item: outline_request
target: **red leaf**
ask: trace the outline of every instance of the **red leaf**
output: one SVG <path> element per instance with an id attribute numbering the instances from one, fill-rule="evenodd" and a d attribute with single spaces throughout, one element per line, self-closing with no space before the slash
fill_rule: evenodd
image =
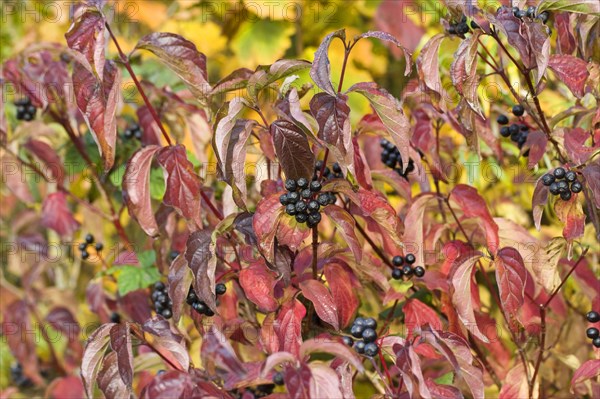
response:
<path id="1" fill-rule="evenodd" d="M 154 155 L 160 148 L 159 146 L 152 145 L 143 147 L 136 151 L 128 162 L 124 173 L 122 186 L 123 192 L 123 198 L 128 207 L 129 213 L 140 225 L 146 234 L 152 237 L 159 235 L 159 228 L 152 210 L 149 179 L 151 166 Z"/>
<path id="2" fill-rule="evenodd" d="M 530 51 L 537 65 L 536 76 L 536 86 L 540 82 L 543 77 L 548 66 L 550 54 L 550 37 L 547 31 L 547 27 L 538 21 L 533 21 L 525 20 L 523 25 L 530 49 Z"/>
<path id="3" fill-rule="evenodd" d="M 525 268 L 523 258 L 517 250 L 511 247 L 506 247 L 499 250 L 495 259 L 496 273 L 496 278 L 498 286 L 502 309 L 510 316 L 514 318 L 524 302 L 525 285 L 527 277 L 527 272 Z"/>
<path id="4" fill-rule="evenodd" d="M 102 325 L 88 338 L 81 363 L 81 373 L 87 396 L 92 397 L 94 384 L 108 344 L 110 331 L 115 326 L 114 322 Z"/>
<path id="5" fill-rule="evenodd" d="M 58 378 L 53 381 L 48 388 L 49 393 L 48 397 L 56 399 L 80 399 L 85 397 L 85 393 L 83 385 L 81 380 L 78 376 L 65 376 L 67 377 Z"/>
<path id="6" fill-rule="evenodd" d="M 279 201 L 280 193 L 275 193 L 261 199 L 257 205 L 252 221 L 253 228 L 257 239 L 259 248 L 268 261 L 272 262 L 274 254 L 274 240 L 280 220 L 284 210 Z"/>
<path id="7" fill-rule="evenodd" d="M 143 105 L 137 109 L 136 113 L 139 125 L 143 133 L 141 141 L 144 146 L 152 145 L 161 145 L 161 140 L 162 134 L 160 129 L 148 107 Z"/>
<path id="8" fill-rule="evenodd" d="M 340 381 L 335 371 L 326 364 L 318 363 L 315 362 L 308 365 L 312 376 L 312 381 L 310 385 L 310 398 L 342 398 L 343 396 L 340 387 Z"/>
<path id="9" fill-rule="evenodd" d="M 348 268 L 338 263 L 329 262 L 324 267 L 324 272 L 333 297 L 334 302 L 338 312 L 338 319 L 342 328 L 348 326 L 352 320 L 355 313 L 358 307 L 359 303 L 355 287 L 357 284 L 356 278 Z"/>
<path id="10" fill-rule="evenodd" d="M 146 320 L 143 325 L 143 330 L 153 335 L 152 343 L 155 349 L 163 358 L 168 359 L 179 371 L 187 371 L 189 368 L 190 360 L 188 350 L 185 345 L 185 341 L 181 335 L 174 333 L 168 321 L 161 317 L 157 316 Z"/>
<path id="11" fill-rule="evenodd" d="M 494 222 L 492 217 L 483 198 L 480 196 L 475 188 L 462 184 L 458 184 L 452 191 L 450 196 L 460 207 L 466 218 L 478 218 L 480 223 L 482 224 L 486 233 L 487 243 L 488 248 L 491 253 L 495 253 L 498 249 L 499 241 L 497 224 Z"/>
<path id="12" fill-rule="evenodd" d="M 119 374 L 118 361 L 118 355 L 114 352 L 110 352 L 105 358 L 97 380 L 98 386 L 107 398 L 125 398 L 130 396 L 130 390 L 123 382 Z"/>
<path id="13" fill-rule="evenodd" d="M 564 129 L 564 144 L 568 155 L 572 161 L 579 164 L 584 163 L 600 148 L 600 143 L 596 140 L 600 139 L 600 130 L 596 136 L 597 137 L 592 137 L 590 133 L 581 128 Z M 588 146 L 584 145 L 590 138 L 594 145 Z"/>
<path id="14" fill-rule="evenodd" d="M 415 263 L 418 265 L 424 265 L 424 252 L 425 248 L 424 237 L 424 219 L 425 211 L 430 201 L 434 199 L 432 195 L 424 194 L 417 198 L 410 206 L 404 219 L 405 229 L 403 237 L 403 242 L 408 246 L 410 246 L 417 249 L 413 253 L 416 259 Z"/>
<path id="15" fill-rule="evenodd" d="M 592 162 L 583 169 L 582 172 L 585 178 L 585 183 L 589 188 L 592 192 L 596 207 L 600 209 L 600 161 L 595 161 L 597 162 Z"/>
<path id="16" fill-rule="evenodd" d="M 173 304 L 172 308 L 173 318 L 175 322 L 179 321 L 183 307 L 183 304 L 186 299 L 193 280 L 193 275 L 191 270 L 188 265 L 185 254 L 179 254 L 171 263 L 169 267 L 168 280 L 168 288 L 169 298 L 172 300 Z"/>
<path id="17" fill-rule="evenodd" d="M 439 399 L 463 399 L 464 397 L 459 389 L 453 386 L 447 385 L 443 385 L 435 383 L 435 381 L 430 378 L 426 378 L 426 383 L 427 387 L 434 398 Z"/>
<path id="18" fill-rule="evenodd" d="M 235 381 L 244 378 L 247 373 L 242 363 L 237 356 L 229 341 L 217 327 L 216 325 L 212 325 L 209 331 L 205 334 L 201 350 L 201 358 L 203 363 L 203 367 L 210 370 L 215 370 L 217 374 L 221 376 L 225 382 L 225 388 L 230 389 L 235 385 Z"/>
<path id="19" fill-rule="evenodd" d="M 166 186 L 166 190 L 163 202 L 167 205 L 175 208 L 177 212 L 187 219 L 195 222 L 198 227 L 202 226 L 202 222 L 200 216 L 200 196 L 201 184 L 199 176 L 195 173 L 192 163 L 188 160 L 186 151 L 184 145 L 176 145 L 162 148 L 158 153 L 157 160 L 164 169 L 165 173 Z"/>
<path id="20" fill-rule="evenodd" d="M 315 308 L 315 310 L 320 319 L 334 327 L 335 331 L 340 329 L 339 323 L 337 309 L 332 296 L 328 289 L 320 281 L 310 279 L 312 280 L 307 280 L 300 283 L 300 287 L 305 298 L 312 302 Z"/>
<path id="21" fill-rule="evenodd" d="M 550 56 L 548 65 L 551 70 L 555 72 L 557 76 L 570 90 L 577 98 L 582 98 L 585 94 L 585 85 L 590 73 L 587 68 L 587 64 L 583 59 L 566 54 L 561 55 L 555 54 Z"/>
<path id="22" fill-rule="evenodd" d="M 438 315 L 434 310 L 417 299 L 408 299 L 403 307 L 403 311 L 405 315 L 405 325 L 407 329 L 407 336 L 411 337 L 414 331 L 420 329 L 421 326 L 428 324 L 435 330 L 441 330 L 443 327 Z"/>
<path id="23" fill-rule="evenodd" d="M 77 230 L 79 226 L 79 224 L 74 218 L 68 206 L 65 194 L 62 192 L 55 192 L 46 197 L 42 205 L 42 217 L 41 224 L 45 227 L 55 230 L 60 236 L 65 237 L 71 236 L 73 232 Z"/>
<path id="24" fill-rule="evenodd" d="M 584 233 L 586 216 L 578 199 L 578 195 L 574 195 L 569 201 L 557 200 L 554 204 L 554 209 L 557 216 L 564 224 L 563 233 L 563 237 L 569 241 L 581 237 Z"/>
<path id="25" fill-rule="evenodd" d="M 130 326 L 128 322 L 124 322 L 126 323 L 113 325 L 110 330 L 110 345 L 117 355 L 117 359 L 119 374 L 123 382 L 127 387 L 131 387 L 133 376 L 133 360 L 132 339 L 130 333 Z"/>
<path id="26" fill-rule="evenodd" d="M 360 208 L 360 212 L 365 216 L 372 218 L 388 235 L 389 239 L 390 239 L 399 246 L 401 246 L 401 241 L 398 232 L 400 227 L 398 218 L 395 211 L 386 199 L 377 191 L 373 190 L 370 191 L 360 188 L 356 196 L 351 198 Z"/>
<path id="27" fill-rule="evenodd" d="M 499 395 L 499 399 L 518 399 L 530 396 L 529 395 L 529 387 L 527 377 L 522 363 L 518 362 L 513 368 L 509 370 L 503 382 Z"/>
<path id="28" fill-rule="evenodd" d="M 248 79 L 254 74 L 254 71 L 246 68 L 240 68 L 235 70 L 215 84 L 212 90 L 211 94 L 212 96 L 239 89 L 246 87 L 248 83 Z"/>
<path id="29" fill-rule="evenodd" d="M 100 77 L 104 76 L 105 56 L 106 39 L 105 38 L 105 18 L 98 10 L 90 8 L 84 8 L 82 13 L 76 16 L 76 20 L 65 35 L 68 46 L 73 50 L 82 54 L 89 64 L 94 67 L 95 73 Z"/>
<path id="30" fill-rule="evenodd" d="M 308 140 L 304 132 L 294 124 L 285 120 L 279 119 L 271 124 L 270 131 L 272 135 L 276 153 L 287 179 L 298 179 L 302 177 L 310 180 L 314 172 L 314 155 L 311 150 Z"/>
<path id="31" fill-rule="evenodd" d="M 478 114 L 482 115 L 481 107 L 479 101 L 477 90 L 480 80 L 480 76 L 477 72 L 477 68 L 479 37 L 481 30 L 476 30 L 466 39 L 462 41 L 457 51 L 454 55 L 454 62 L 451 64 L 450 75 L 456 89 L 464 98 L 472 110 Z"/>
<path id="32" fill-rule="evenodd" d="M 280 350 L 289 352 L 298 357 L 300 346 L 302 342 L 302 336 L 301 332 L 302 320 L 306 314 L 306 308 L 296 299 L 287 303 L 280 310 L 276 320 L 275 328 L 280 344 Z"/>
<path id="33" fill-rule="evenodd" d="M 570 13 L 564 12 L 558 13 L 553 13 L 554 25 L 557 31 L 557 42 L 560 54 L 571 54 L 576 47 L 576 41 L 573 35 L 573 29 L 570 23 Z"/>
<path id="34" fill-rule="evenodd" d="M 339 232 L 341 233 L 353 254 L 356 261 L 360 262 L 362 258 L 362 249 L 355 232 L 355 221 L 351 215 L 343 209 L 335 205 L 331 205 L 324 208 L 324 212 L 334 223 L 337 227 Z"/>
<path id="35" fill-rule="evenodd" d="M 199 230 L 189 235 L 186 245 L 185 257 L 195 277 L 194 284 L 195 291 L 198 297 L 210 307 L 216 313 L 215 275 L 216 265 L 216 257 L 214 253 L 214 245 L 212 242 L 211 231 L 207 230 Z"/>
<path id="36" fill-rule="evenodd" d="M 305 363 L 301 363 L 298 369 L 293 366 L 287 366 L 284 371 L 285 372 L 284 379 L 287 391 L 290 399 L 310 399 L 310 387 L 313 379 L 312 374 L 309 368 Z"/>
<path id="37" fill-rule="evenodd" d="M 345 30 L 341 29 L 341 30 L 336 31 L 329 34 L 323 39 L 319 47 L 315 53 L 314 58 L 310 72 L 311 77 L 317 86 L 334 97 L 336 92 L 333 88 L 330 77 L 330 62 L 328 56 L 329 47 L 333 39 L 337 37 L 338 38 L 345 42 Z"/>
<path id="38" fill-rule="evenodd" d="M 32 203 L 34 200 L 28 185 L 24 167 L 23 167 L 16 161 L 8 156 L 2 156 L 0 167 L 2 168 L 2 182 L 17 198 L 26 203 Z"/>
<path id="39" fill-rule="evenodd" d="M 53 148 L 45 142 L 33 139 L 29 139 L 24 146 L 38 158 L 43 162 L 45 166 L 50 171 L 46 175 L 50 174 L 51 181 L 56 182 L 59 187 L 62 186 L 65 175 L 65 171 L 61 159 Z"/>
<path id="40" fill-rule="evenodd" d="M 318 137 L 330 146 L 330 148 L 334 148 L 340 153 L 343 160 L 347 154 L 351 152 L 351 129 L 349 116 L 350 114 L 350 108 L 347 103 L 349 97 L 341 92 L 336 95 L 332 95 L 325 93 L 317 93 L 311 100 L 309 105 L 311 113 L 316 120 L 319 126 Z"/>
<path id="41" fill-rule="evenodd" d="M 316 338 L 305 341 L 301 346 L 300 351 L 300 358 L 306 357 L 313 353 L 327 353 L 336 356 L 337 359 L 347 362 L 353 366 L 359 371 L 363 371 L 364 369 L 360 358 L 355 353 L 355 352 L 343 344 L 339 342 Z"/>
<path id="42" fill-rule="evenodd" d="M 587 361 L 580 366 L 575 372 L 573 376 L 571 382 L 571 386 L 574 390 L 576 386 L 584 381 L 592 379 L 600 375 L 600 359 L 593 359 Z"/>
<path id="43" fill-rule="evenodd" d="M 547 204 L 549 191 L 548 187 L 543 185 L 541 176 L 536 183 L 532 199 L 533 220 L 537 230 L 539 231 L 541 226 L 541 219 L 545 205 Z"/>
<path id="44" fill-rule="evenodd" d="M 453 267 L 449 275 L 453 288 L 452 297 L 452 301 L 458 314 L 459 318 L 465 327 L 476 337 L 486 343 L 489 342 L 488 338 L 480 331 L 475 317 L 472 293 L 472 286 L 475 284 L 473 280 L 473 269 L 477 261 L 481 258 L 482 254 L 478 252 L 473 252 L 461 256 L 455 260 Z"/>
<path id="45" fill-rule="evenodd" d="M 432 37 L 422 48 L 416 62 L 419 80 L 425 87 L 437 95 L 438 98 L 443 100 L 447 97 L 444 95 L 445 91 L 443 88 L 440 76 L 439 65 L 439 59 L 438 54 L 442 42 L 446 37 L 446 35 L 440 33 Z"/>
<path id="46" fill-rule="evenodd" d="M 274 296 L 274 287 L 277 282 L 272 272 L 268 270 L 262 259 L 253 263 L 247 268 L 241 270 L 239 274 L 239 282 L 242 287 L 247 298 L 258 306 L 259 310 L 263 312 L 273 312 L 280 306 Z"/>
<path id="47" fill-rule="evenodd" d="M 543 157 L 546 152 L 546 149 L 548 140 L 546 134 L 540 130 L 536 130 L 529 132 L 525 145 L 526 148 L 529 148 L 528 165 L 529 168 L 533 168 Z"/>
<path id="48" fill-rule="evenodd" d="M 525 35 L 522 21 L 514 16 L 511 7 L 501 7 L 498 12 L 496 18 L 490 18 L 490 22 L 491 22 L 505 33 L 510 44 L 514 48 L 519 52 L 522 61 L 525 67 L 530 69 L 535 66 L 535 59 L 531 51 L 528 38 Z"/>
<path id="49" fill-rule="evenodd" d="M 137 44 L 135 49 L 145 49 L 153 53 L 168 67 L 179 76 L 188 87 L 195 97 L 202 99 L 206 98 L 210 94 L 211 88 L 208 82 L 206 66 L 206 56 L 198 51 L 195 44 L 177 34 L 162 32 L 155 32 L 141 38 Z"/>

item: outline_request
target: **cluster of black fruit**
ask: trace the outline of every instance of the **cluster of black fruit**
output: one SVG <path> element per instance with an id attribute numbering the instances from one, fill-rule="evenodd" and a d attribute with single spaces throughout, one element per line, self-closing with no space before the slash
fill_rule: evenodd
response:
<path id="1" fill-rule="evenodd" d="M 449 26 L 446 32 L 451 35 L 456 35 L 462 37 L 467 33 L 469 33 L 471 29 L 478 29 L 479 25 L 475 21 L 471 21 L 470 28 L 467 22 L 467 19 L 465 15 L 462 15 L 460 21 L 456 22 L 450 22 Z"/>
<path id="2" fill-rule="evenodd" d="M 159 281 L 154 284 L 153 289 L 151 296 L 154 306 L 156 313 L 162 315 L 166 319 L 170 319 L 172 316 L 172 301 L 169 297 L 166 286 L 163 282 Z"/>
<path id="3" fill-rule="evenodd" d="M 33 385 L 31 380 L 23 374 L 23 370 L 21 364 L 17 363 L 11 366 L 10 371 L 10 376 L 15 386 L 22 388 L 29 387 Z"/>
<path id="4" fill-rule="evenodd" d="M 200 300 L 192 287 L 190 287 L 186 300 L 187 304 L 191 306 L 197 313 L 210 317 L 214 316 L 214 312 L 206 305 L 206 303 Z M 216 296 L 220 296 L 225 294 L 227 289 L 224 283 L 217 283 L 215 289 Z"/>
<path id="5" fill-rule="evenodd" d="M 497 119 L 498 124 L 501 125 L 500 132 L 501 136 L 506 138 L 510 137 L 511 141 L 517 144 L 518 148 L 521 149 L 526 142 L 529 132 L 529 128 L 526 124 L 522 123 L 514 123 L 507 127 L 509 120 L 507 116 L 502 114 Z M 524 107 L 520 105 L 516 105 L 512 107 L 512 112 L 514 116 L 519 117 L 523 116 L 525 112 Z M 526 151 L 523 155 L 527 157 L 530 151 Z"/>
<path id="6" fill-rule="evenodd" d="M 522 19 L 526 17 L 532 19 L 536 18 L 540 20 L 544 25 L 548 20 L 550 15 L 548 11 L 544 11 L 538 14 L 535 6 L 530 6 L 526 9 L 520 9 L 517 7 L 512 7 L 513 14 L 516 18 Z"/>
<path id="7" fill-rule="evenodd" d="M 90 245 L 94 244 L 95 239 L 93 235 L 89 233 L 85 235 L 85 242 L 80 243 L 78 247 L 80 251 L 81 258 L 85 260 L 85 259 L 89 258 L 90 255 L 87 249 Z M 99 242 L 95 243 L 94 247 L 97 253 L 103 250 L 103 244 Z"/>
<path id="8" fill-rule="evenodd" d="M 550 193 L 554 195 L 559 195 L 562 200 L 567 201 L 571 199 L 573 193 L 578 193 L 582 191 L 583 187 L 581 183 L 577 179 L 577 174 L 573 171 L 565 171 L 563 167 L 558 167 L 551 173 L 545 174 L 542 178 L 542 183 L 549 188 Z"/>
<path id="9" fill-rule="evenodd" d="M 321 220 L 320 207 L 335 203 L 336 199 L 335 193 L 327 192 L 320 193 L 322 186 L 318 180 L 314 180 L 309 183 L 307 179 L 303 178 L 297 180 L 289 179 L 285 182 L 285 187 L 288 192 L 280 196 L 280 203 L 285 206 L 285 210 L 288 215 L 295 216 L 297 223 L 306 223 L 308 227 L 312 228 L 318 225 Z"/>
<path id="10" fill-rule="evenodd" d="M 592 340 L 592 344 L 597 348 L 600 348 L 600 333 L 599 329 L 594 327 L 589 327 L 586 332 L 587 337 Z M 591 311 L 587 313 L 586 317 L 589 323 L 593 323 L 594 324 L 600 322 L 600 313 L 595 311 Z"/>
<path id="11" fill-rule="evenodd" d="M 134 138 L 138 140 L 142 139 L 143 133 L 140 127 L 137 123 L 134 123 L 132 124 L 126 128 L 123 134 L 124 139 L 128 140 Z"/>
<path id="12" fill-rule="evenodd" d="M 392 258 L 392 263 L 394 267 L 392 271 L 392 278 L 396 280 L 401 280 L 404 278 L 410 279 L 414 275 L 420 278 L 424 276 L 425 272 L 424 267 L 420 266 L 412 267 L 416 260 L 414 254 L 410 253 L 404 257 L 397 255 Z"/>
<path id="13" fill-rule="evenodd" d="M 400 153 L 397 147 L 391 142 L 385 139 L 380 140 L 380 145 L 383 149 L 381 153 L 381 160 L 384 164 L 392 169 L 396 170 L 399 175 L 406 179 L 409 173 L 415 170 L 414 161 L 410 158 L 407 166 L 406 171 L 403 172 L 403 161 L 401 157 Z"/>
<path id="14" fill-rule="evenodd" d="M 378 337 L 376 332 L 377 324 L 376 320 L 372 318 L 367 318 L 359 317 L 354 320 L 352 327 L 351 325 L 350 334 L 357 339 L 356 343 L 350 336 L 343 336 L 343 342 L 348 346 L 353 346 L 357 353 L 367 355 L 365 356 L 372 357 L 378 354 L 379 348 L 376 341 Z"/>
<path id="15" fill-rule="evenodd" d="M 36 114 L 37 109 L 31 102 L 30 97 L 25 97 L 14 102 L 17 111 L 16 116 L 17 120 L 21 120 L 30 121 L 34 119 Z"/>
<path id="16" fill-rule="evenodd" d="M 336 178 L 344 178 L 340 165 L 336 162 L 332 164 L 332 169 L 327 166 L 323 169 L 323 176 L 326 180 L 330 180 Z M 321 171 L 323 167 L 323 160 L 319 160 L 315 163 L 314 174 L 312 180 L 315 181 L 319 178 Z"/>

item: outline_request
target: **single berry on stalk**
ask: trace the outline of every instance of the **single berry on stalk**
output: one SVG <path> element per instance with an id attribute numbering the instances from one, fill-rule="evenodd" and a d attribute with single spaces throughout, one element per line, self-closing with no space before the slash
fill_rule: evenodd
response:
<path id="1" fill-rule="evenodd" d="M 110 318 L 111 322 L 116 323 L 120 323 L 121 319 L 120 315 L 116 312 L 112 312 L 110 316 Z"/>
<path id="2" fill-rule="evenodd" d="M 394 266 L 402 266 L 404 262 L 404 258 L 402 256 L 398 255 L 397 255 L 393 257 L 392 262 Z"/>
<path id="3" fill-rule="evenodd" d="M 416 260 L 414 254 L 410 253 L 405 256 L 405 261 L 410 265 L 412 265 Z"/>
<path id="4" fill-rule="evenodd" d="M 507 116 L 502 114 L 497 117 L 497 123 L 501 125 L 505 125 L 509 123 L 509 120 Z"/>
<path id="5" fill-rule="evenodd" d="M 425 272 L 425 269 L 421 266 L 416 266 L 413 271 L 414 271 L 415 276 L 420 278 L 424 276 Z"/>
<path id="6" fill-rule="evenodd" d="M 519 117 L 523 115 L 525 110 L 524 111 L 524 107 L 520 105 L 515 105 L 514 107 L 513 105 L 512 111 L 513 115 Z"/>
<path id="7" fill-rule="evenodd" d="M 227 289 L 226 285 L 222 283 L 218 283 L 215 288 L 216 290 L 216 295 L 223 295 L 226 293 Z"/>
<path id="8" fill-rule="evenodd" d="M 591 311 L 587 313 L 586 318 L 587 319 L 589 323 L 596 323 L 600 322 L 600 313 L 595 311 Z"/>
<path id="9" fill-rule="evenodd" d="M 600 332 L 597 328 L 591 327 L 586 330 L 586 336 L 590 339 L 594 339 L 600 336 Z"/>
<path id="10" fill-rule="evenodd" d="M 364 354 L 369 357 L 373 357 L 376 356 L 379 351 L 379 348 L 375 342 L 371 342 L 364 345 Z"/>
<path id="11" fill-rule="evenodd" d="M 94 242 L 94 237 L 93 235 L 88 233 L 85 237 L 85 239 L 86 243 L 91 244 Z"/>

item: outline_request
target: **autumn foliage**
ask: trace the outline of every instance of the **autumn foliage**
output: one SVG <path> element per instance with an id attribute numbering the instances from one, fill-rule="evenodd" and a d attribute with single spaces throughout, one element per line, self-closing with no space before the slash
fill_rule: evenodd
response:
<path id="1" fill-rule="evenodd" d="M 0 116 L 2 175 L 2 324 L 0 398 L 44 394 L 48 397 L 233 398 L 363 398 L 506 398 L 600 397 L 600 342 L 585 314 L 600 310 L 599 249 L 600 231 L 600 4 L 597 0 L 449 1 L 393 1 L 347 6 L 366 17 L 348 27 L 297 22 L 295 58 L 290 46 L 281 60 L 229 70 L 221 56 L 211 60 L 202 48 L 211 44 L 177 33 L 153 32 L 126 38 L 109 2 L 89 0 L 73 6 L 71 24 L 60 43 L 37 42 L 12 53 L 1 65 L 2 105 Z M 247 32 L 211 8 L 211 28 L 221 23 L 222 33 Z M 387 70 L 362 77 L 377 68 L 368 54 L 384 59 Z M 310 11 L 319 2 L 303 1 L 295 5 Z M 278 46 L 278 36 L 252 31 Z M 259 19 L 258 26 L 270 26 L 268 19 Z"/>

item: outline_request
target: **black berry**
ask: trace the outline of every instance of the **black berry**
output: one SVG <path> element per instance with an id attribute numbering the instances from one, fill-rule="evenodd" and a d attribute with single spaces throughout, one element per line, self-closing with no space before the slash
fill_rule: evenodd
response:
<path id="1" fill-rule="evenodd" d="M 396 255 L 398 256 L 394 256 L 393 260 L 392 258 L 392 264 L 393 262 L 394 266 L 402 266 L 404 262 L 404 258 L 402 256 Z"/>
<path id="2" fill-rule="evenodd" d="M 103 250 L 103 244 L 101 243 L 96 243 L 95 246 L 96 251 L 98 251 L 98 252 Z"/>
<path id="3" fill-rule="evenodd" d="M 89 244 L 93 243 L 94 241 L 94 237 L 93 235 L 88 233 L 85 237 L 85 241 Z"/>
<path id="4" fill-rule="evenodd" d="M 362 338 L 362 332 L 364 331 L 365 327 L 366 326 L 354 324 L 351 328 L 351 330 L 350 332 L 353 337 L 358 338 Z"/>
<path id="5" fill-rule="evenodd" d="M 313 227 L 320 223 L 321 219 L 321 216 L 319 212 L 313 212 L 309 214 L 307 223 L 309 227 Z"/>
<path id="6" fill-rule="evenodd" d="M 292 216 L 296 214 L 296 205 L 292 203 L 291 203 L 286 206 L 285 210 L 288 215 Z"/>
<path id="7" fill-rule="evenodd" d="M 299 223 L 305 223 L 308 221 L 309 217 L 306 213 L 297 213 L 295 216 L 296 221 Z"/>
<path id="8" fill-rule="evenodd" d="M 550 184 L 549 189 L 550 193 L 554 195 L 558 195 L 560 193 L 559 189 L 558 184 L 557 182 L 552 182 L 554 183 Z"/>
<path id="9" fill-rule="evenodd" d="M 405 256 L 405 261 L 410 265 L 412 265 L 416 260 L 415 256 L 412 254 L 410 253 Z"/>
<path id="10" fill-rule="evenodd" d="M 573 194 L 569 191 L 565 191 L 560 193 L 560 196 L 562 200 L 567 201 L 571 199 L 572 195 Z"/>
<path id="11" fill-rule="evenodd" d="M 578 181 L 576 181 L 571 184 L 571 190 L 573 193 L 577 193 L 581 192 L 583 188 L 582 184 Z"/>
<path id="12" fill-rule="evenodd" d="M 425 273 L 425 269 L 421 266 L 416 266 L 413 271 L 414 271 L 415 276 L 419 277 L 419 278 L 423 277 Z"/>
<path id="13" fill-rule="evenodd" d="M 600 332 L 597 328 L 591 327 L 586 330 L 586 336 L 590 339 L 594 339 L 600 336 Z"/>
<path id="14" fill-rule="evenodd" d="M 218 283 L 215 288 L 216 292 L 216 295 L 223 295 L 226 293 L 227 289 L 226 285 L 222 283 Z"/>
<path id="15" fill-rule="evenodd" d="M 511 126 L 510 124 L 509 130 L 511 137 L 511 138 L 514 141 L 513 137 L 516 137 L 517 133 L 518 135 L 520 131 L 520 126 L 517 124 L 512 124 Z"/>
<path id="16" fill-rule="evenodd" d="M 594 347 L 599 348 L 600 348 L 600 337 L 596 337 L 598 338 L 593 339 L 592 344 L 593 342 Z"/>
<path id="17" fill-rule="evenodd" d="M 279 199 L 281 205 L 287 205 L 288 203 L 288 194 L 282 194 Z"/>
<path id="18" fill-rule="evenodd" d="M 501 125 L 505 125 L 509 123 L 509 120 L 507 116 L 505 115 L 499 115 L 497 118 L 497 123 Z"/>
<path id="19" fill-rule="evenodd" d="M 587 313 L 586 317 L 589 323 L 596 323 L 600 322 L 600 313 L 595 311 L 591 311 Z"/>
<path id="20" fill-rule="evenodd" d="M 471 20 L 470 25 L 471 29 L 476 30 L 474 29 L 478 29 L 481 27 L 474 21 L 476 20 Z"/>
<path id="21" fill-rule="evenodd" d="M 160 281 L 159 281 L 154 284 L 154 289 L 158 291 L 162 291 L 166 288 L 164 283 Z"/>
<path id="22" fill-rule="evenodd" d="M 529 6 L 526 11 L 526 16 L 529 18 L 534 18 L 535 14 L 535 12 L 536 8 L 533 6 Z"/>
<path id="23" fill-rule="evenodd" d="M 365 324 L 365 319 L 362 317 L 358 317 L 354 320 L 353 325 L 357 325 L 364 326 Z"/>
<path id="24" fill-rule="evenodd" d="M 121 319 L 120 315 L 116 312 L 112 312 L 110 316 L 110 318 L 111 322 L 116 323 L 120 323 Z"/>
<path id="25" fill-rule="evenodd" d="M 304 213 L 307 211 L 308 207 L 307 203 L 303 201 L 300 201 L 295 204 L 296 213 Z"/>
<path id="26" fill-rule="evenodd" d="M 402 271 L 400 268 L 394 268 L 392 271 L 392 278 L 396 280 L 401 280 L 403 276 L 403 272 Z"/>
<path id="27" fill-rule="evenodd" d="M 292 192 L 288 193 L 288 204 L 294 204 L 300 200 L 300 196 L 299 193 L 295 192 Z"/>
<path id="28" fill-rule="evenodd" d="M 282 372 L 276 372 L 273 376 L 273 382 L 274 384 L 279 386 L 284 385 L 284 376 Z"/>
<path id="29" fill-rule="evenodd" d="M 567 182 L 565 181 L 558 181 L 557 184 L 559 192 L 559 193 L 563 193 L 569 191 L 569 186 Z"/>
<path id="30" fill-rule="evenodd" d="M 469 25 L 468 27 L 467 23 L 459 23 L 456 28 L 456 32 L 459 34 L 465 34 L 469 32 Z"/>
<path id="31" fill-rule="evenodd" d="M 300 194 L 302 199 L 310 199 L 312 197 L 312 193 L 310 189 L 306 188 L 307 189 L 303 189 Z"/>
<path id="32" fill-rule="evenodd" d="M 542 178 L 542 182 L 544 186 L 550 186 L 555 180 L 554 176 L 551 174 L 545 174 Z"/>
<path id="33" fill-rule="evenodd" d="M 321 186 L 322 187 L 320 182 L 315 180 L 316 181 L 311 181 L 310 186 L 310 191 L 314 192 L 318 192 L 321 190 Z"/>
<path id="34" fill-rule="evenodd" d="M 379 350 L 379 349 L 376 343 L 372 342 L 365 344 L 364 349 L 364 354 L 369 357 L 373 357 L 376 356 Z"/>
<path id="35" fill-rule="evenodd" d="M 297 187 L 296 181 L 293 179 L 288 179 L 285 183 L 285 189 L 291 192 L 296 191 Z"/>
<path id="36" fill-rule="evenodd" d="M 402 269 L 403 274 L 408 277 L 410 277 L 413 273 L 413 271 L 410 265 L 405 265 Z"/>
<path id="37" fill-rule="evenodd" d="M 511 135 L 509 127 L 505 126 L 503 126 L 500 130 L 500 132 L 501 136 L 506 138 L 510 136 Z"/>
<path id="38" fill-rule="evenodd" d="M 365 319 L 364 326 L 367 328 L 376 329 L 377 327 L 377 323 L 375 319 L 370 317 Z"/>
<path id="39" fill-rule="evenodd" d="M 85 250 L 83 251 L 81 251 L 81 258 L 84 259 L 84 260 L 89 258 L 89 253 Z"/>
<path id="40" fill-rule="evenodd" d="M 328 205 L 330 202 L 330 197 L 328 193 L 320 193 L 317 198 L 317 203 L 318 201 L 319 205 L 324 206 Z"/>
<path id="41" fill-rule="evenodd" d="M 524 114 L 524 110 L 523 106 L 519 105 L 515 105 L 514 107 L 513 105 L 512 112 L 513 114 L 518 117 L 522 116 Z"/>
<path id="42" fill-rule="evenodd" d="M 342 169 L 338 163 L 336 163 L 338 162 L 334 163 L 332 169 L 333 167 L 333 172 L 337 174 L 338 174 L 342 173 Z"/>
<path id="43" fill-rule="evenodd" d="M 560 179 L 564 178 L 566 173 L 565 169 L 561 167 L 559 167 L 555 169 L 553 173 L 555 177 L 555 178 Z"/>
<path id="44" fill-rule="evenodd" d="M 315 200 L 311 200 L 308 204 L 307 208 L 309 212 L 314 212 L 319 211 L 320 207 L 320 206 L 319 202 Z"/>
<path id="45" fill-rule="evenodd" d="M 301 178 L 297 180 L 297 185 L 299 189 L 304 189 L 308 187 L 308 182 L 306 178 Z"/>
<path id="46" fill-rule="evenodd" d="M 572 182 L 576 181 L 577 177 L 577 174 L 573 171 L 569 171 L 565 173 L 565 178 L 568 182 Z"/>
<path id="47" fill-rule="evenodd" d="M 548 21 L 549 17 L 549 12 L 545 11 L 541 13 L 536 17 L 543 23 L 546 23 Z"/>
<path id="48" fill-rule="evenodd" d="M 351 337 L 345 336 L 344 335 L 342 339 L 344 344 L 350 347 L 352 347 L 354 343 L 354 341 Z"/>
<path id="49" fill-rule="evenodd" d="M 364 341 L 357 341 L 354 345 L 354 347 L 357 353 L 361 354 L 365 353 L 365 349 L 366 345 Z"/>
<path id="50" fill-rule="evenodd" d="M 362 333 L 362 337 L 365 343 L 374 342 L 377 338 L 377 333 L 371 328 L 365 328 Z"/>
<path id="51" fill-rule="evenodd" d="M 161 313 L 161 314 L 164 318 L 168 319 L 172 317 L 172 310 L 170 309 L 164 309 Z"/>
<path id="52" fill-rule="evenodd" d="M 85 243 L 80 243 L 78 247 L 80 251 L 83 251 L 87 249 L 87 245 L 89 244 Z"/>

